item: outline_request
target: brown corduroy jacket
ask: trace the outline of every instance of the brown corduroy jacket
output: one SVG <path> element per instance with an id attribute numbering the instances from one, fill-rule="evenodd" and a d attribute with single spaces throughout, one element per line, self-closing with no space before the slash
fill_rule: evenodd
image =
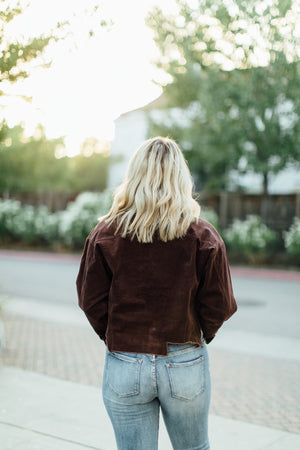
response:
<path id="1" fill-rule="evenodd" d="M 109 351 L 115 351 L 167 355 L 167 343 L 195 343 L 202 345 L 201 334 L 209 344 L 223 323 L 238 309 L 233 294 L 230 273 L 224 243 L 214 227 L 204 220 L 200 219 L 191 224 L 186 235 L 182 238 L 164 242 L 155 237 L 153 243 L 139 243 L 137 239 L 121 238 L 120 231 L 114 236 L 115 227 L 101 222 L 92 230 L 85 243 L 76 284 L 78 293 L 79 304 L 95 331 L 106 344 Z"/>

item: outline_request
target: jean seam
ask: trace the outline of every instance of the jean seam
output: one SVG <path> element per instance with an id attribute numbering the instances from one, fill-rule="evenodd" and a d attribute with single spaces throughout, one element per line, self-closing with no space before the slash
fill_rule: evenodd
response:
<path id="1" fill-rule="evenodd" d="M 182 367 L 187 367 L 192 366 L 201 362 L 205 359 L 203 355 L 202 355 L 193 360 L 185 362 L 173 362 L 167 363 L 167 366 L 170 367 L 175 367 L 173 368 Z"/>
<path id="2" fill-rule="evenodd" d="M 177 350 L 173 352 L 169 352 L 167 356 L 170 357 L 170 356 L 174 356 L 179 354 L 189 352 L 187 351 L 192 351 L 197 348 L 201 347 L 202 349 L 202 347 L 196 344 L 195 345 L 195 346 L 186 347 L 186 348 L 181 350 Z"/>
<path id="3" fill-rule="evenodd" d="M 140 358 L 133 357 L 129 357 L 126 355 L 121 354 L 123 353 L 115 352 L 110 352 L 111 355 L 120 360 L 131 363 L 139 362 L 140 364 L 142 361 L 142 359 Z"/>
<path id="4" fill-rule="evenodd" d="M 197 397 L 204 392 L 205 389 L 203 387 L 199 392 L 194 395 L 193 397 L 189 398 L 182 397 L 178 395 L 172 393 L 172 397 L 175 398 L 186 401 L 191 401 L 195 399 Z"/>
<path id="5" fill-rule="evenodd" d="M 158 391 L 157 387 L 156 370 L 155 364 L 155 360 L 154 358 L 151 362 L 151 372 L 152 378 L 154 389 L 154 393 L 157 397 Z"/>

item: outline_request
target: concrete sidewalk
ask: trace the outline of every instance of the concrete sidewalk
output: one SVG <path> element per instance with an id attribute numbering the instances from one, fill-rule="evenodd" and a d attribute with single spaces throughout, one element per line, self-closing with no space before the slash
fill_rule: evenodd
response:
<path id="1" fill-rule="evenodd" d="M 214 339 L 208 348 L 214 348 L 236 352 L 275 358 L 275 359 L 296 361 L 300 362 L 300 340 L 292 338 L 269 334 L 265 334 L 231 329 L 231 324 L 224 323 L 221 331 L 222 335 L 222 339 Z M 33 299 L 16 297 L 9 297 L 3 300 L 3 310 L 8 313 L 24 317 L 28 317 L 43 321 L 77 326 L 81 328 L 90 329 L 90 325 L 85 316 L 75 302 L 71 305 L 54 303 L 52 304 Z"/>
<path id="2" fill-rule="evenodd" d="M 23 450 L 75 450 L 79 449 L 116 450 L 113 431 L 101 399 L 101 389 L 54 378 L 25 370 L 6 367 L 0 367 L 0 422 L 1 450 L 15 450 L 19 448 Z M 217 416 L 210 416 L 210 438 L 212 450 L 294 450 L 300 447 L 300 435 L 285 432 L 265 427 L 250 424 Z M 159 450 L 168 450 L 172 449 L 165 427 L 161 418 L 159 442 Z"/>

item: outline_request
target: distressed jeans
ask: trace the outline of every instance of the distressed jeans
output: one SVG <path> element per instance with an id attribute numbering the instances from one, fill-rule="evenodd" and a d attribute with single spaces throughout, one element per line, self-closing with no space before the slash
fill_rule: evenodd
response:
<path id="1" fill-rule="evenodd" d="M 168 356 L 159 356 L 147 354 L 115 352 L 110 352 L 106 349 L 105 365 L 103 374 L 102 393 L 104 403 L 114 429 L 118 450 L 158 450 L 159 413 L 161 408 L 163 418 L 174 450 L 209 450 L 208 429 L 208 417 L 210 401 L 210 384 L 209 361 L 205 342 L 202 347 L 194 344 L 168 344 Z"/>

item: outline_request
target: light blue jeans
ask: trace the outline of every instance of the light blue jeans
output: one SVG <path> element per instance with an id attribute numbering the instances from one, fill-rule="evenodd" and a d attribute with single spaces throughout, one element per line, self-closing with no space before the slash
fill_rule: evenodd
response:
<path id="1" fill-rule="evenodd" d="M 208 417 L 210 401 L 210 383 L 209 362 L 205 342 L 203 347 L 193 344 L 168 344 L 168 356 L 158 356 L 147 354 L 115 352 L 106 351 L 106 355 L 102 387 L 103 400 L 114 429 L 118 450 L 157 450 L 158 446 L 159 413 L 161 408 L 164 420 L 173 448 L 177 450 L 209 450 L 208 429 Z"/>

